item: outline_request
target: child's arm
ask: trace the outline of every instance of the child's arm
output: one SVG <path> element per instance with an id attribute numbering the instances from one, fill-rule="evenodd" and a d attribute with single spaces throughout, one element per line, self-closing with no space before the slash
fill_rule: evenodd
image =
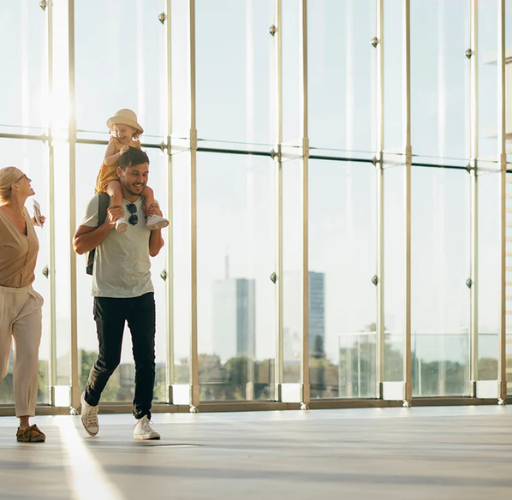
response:
<path id="1" fill-rule="evenodd" d="M 110 140 L 108 144 L 104 159 L 104 163 L 109 166 L 115 165 L 118 161 L 120 157 L 123 153 L 127 152 L 130 146 L 122 146 L 122 147 L 119 153 L 116 152 L 116 148 L 114 140 Z"/>

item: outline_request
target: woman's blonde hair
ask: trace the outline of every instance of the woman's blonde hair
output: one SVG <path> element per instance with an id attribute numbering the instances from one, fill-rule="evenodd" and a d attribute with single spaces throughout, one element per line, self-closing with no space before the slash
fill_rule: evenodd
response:
<path id="1" fill-rule="evenodd" d="M 0 201 L 4 202 L 8 201 L 11 197 L 12 193 L 12 185 L 16 183 L 23 175 L 23 172 L 16 167 L 12 166 L 8 166 L 0 169 Z"/>

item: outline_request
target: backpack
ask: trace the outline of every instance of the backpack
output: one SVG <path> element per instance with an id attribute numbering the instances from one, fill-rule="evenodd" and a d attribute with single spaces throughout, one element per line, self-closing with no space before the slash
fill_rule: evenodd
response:
<path id="1" fill-rule="evenodd" d="M 109 204 L 109 198 L 108 194 L 104 193 L 100 193 L 96 195 L 98 198 L 98 227 L 104 223 L 106 219 L 107 215 L 107 211 Z M 93 273 L 94 259 L 96 247 L 86 253 L 86 274 L 92 275 Z"/>

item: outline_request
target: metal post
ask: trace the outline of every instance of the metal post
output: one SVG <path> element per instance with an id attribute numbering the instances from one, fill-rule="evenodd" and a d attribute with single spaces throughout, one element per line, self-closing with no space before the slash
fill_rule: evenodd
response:
<path id="1" fill-rule="evenodd" d="M 75 47 L 74 0 L 68 0 L 68 53 L 69 75 L 69 114 L 68 118 L 69 166 L 69 191 L 70 227 L 70 235 L 74 235 L 76 228 L 76 207 L 75 203 L 76 181 L 76 126 L 75 103 Z M 71 404 L 72 412 L 79 406 L 80 402 L 77 326 L 77 294 L 76 255 L 70 243 L 70 289 L 71 295 L 70 299 L 71 303 L 71 341 L 70 345 L 71 353 Z"/>
<path id="2" fill-rule="evenodd" d="M 55 268 L 55 212 L 54 205 L 55 193 L 54 184 L 55 180 L 54 169 L 53 125 L 50 121 L 48 125 L 48 134 L 49 176 L 49 196 L 50 204 L 49 208 L 50 230 L 49 238 L 50 242 L 49 274 L 50 284 L 50 371 L 49 375 L 50 391 L 50 405 L 55 406 L 55 388 L 57 381 L 57 358 L 56 335 L 56 291 Z M 48 91 L 51 99 L 53 96 L 53 2 L 48 2 L 46 11 L 47 17 L 48 49 Z"/>
<path id="3" fill-rule="evenodd" d="M 307 0 L 302 0 L 302 88 L 303 110 L 303 137 L 302 144 L 303 152 L 302 201 L 303 235 L 302 292 L 303 303 L 302 304 L 303 314 L 302 318 L 303 342 L 302 348 L 301 379 L 301 409 L 308 409 L 310 398 L 309 365 L 309 272 L 308 249 L 308 166 L 309 148 L 308 125 L 308 77 L 307 54 Z"/>
<path id="4" fill-rule="evenodd" d="M 190 368 L 191 372 L 190 377 L 191 384 L 190 397 L 190 412 L 194 413 L 198 411 L 200 393 L 200 389 L 198 379 L 198 351 L 197 308 L 197 185 L 196 181 L 197 157 L 196 103 L 195 38 L 195 0 L 189 0 L 190 28 L 190 97 L 191 101 L 190 118 L 190 137 L 191 201 L 191 351 Z"/>
<path id="5" fill-rule="evenodd" d="M 276 117 L 277 124 L 276 128 L 275 159 L 277 175 L 276 184 L 276 200 L 277 214 L 276 229 L 277 233 L 276 237 L 277 251 L 276 259 L 277 289 L 277 333 L 275 369 L 276 400 L 280 402 L 282 397 L 281 390 L 281 386 L 283 382 L 283 288 L 284 281 L 283 276 L 283 187 L 281 155 L 282 131 L 282 30 L 281 7 L 281 0 L 275 0 L 275 22 L 277 27 L 275 45 L 275 61 L 277 102 Z"/>
<path id="6" fill-rule="evenodd" d="M 411 105 L 410 82 L 410 0 L 403 0 L 404 16 L 404 78 L 405 98 L 404 121 L 405 157 L 405 232 L 406 236 L 405 247 L 405 285 L 406 291 L 405 314 L 405 323 L 404 376 L 405 385 L 404 406 L 410 406 L 412 398 L 411 343 L 411 180 L 412 158 L 411 135 Z"/>
<path id="7" fill-rule="evenodd" d="M 470 60 L 470 85 L 471 91 L 470 98 L 471 102 L 470 125 L 470 157 L 471 169 L 470 173 L 471 213 L 471 272 L 472 286 L 470 290 L 470 305 L 471 315 L 470 319 L 471 345 L 470 374 L 470 395 L 476 397 L 476 382 L 478 378 L 478 291 L 479 287 L 478 270 L 478 165 L 477 161 L 478 155 L 478 59 L 479 55 L 478 46 L 478 0 L 471 0 L 471 25 L 470 46 L 472 53 Z"/>
<path id="8" fill-rule="evenodd" d="M 501 271 L 500 290 L 501 294 L 500 309 L 500 348 L 498 360 L 499 404 L 505 404 L 507 396 L 506 363 L 506 165 L 506 141 L 505 139 L 506 127 L 505 96 L 506 98 L 505 72 L 505 0 L 500 0 L 498 11 L 498 38 L 499 42 L 498 51 L 498 87 L 497 91 L 498 101 L 498 141 L 501 182 L 501 204 L 500 208 L 501 244 L 500 253 Z"/>
<path id="9" fill-rule="evenodd" d="M 168 216 L 171 223 L 168 235 L 169 243 L 167 249 L 167 255 L 168 269 L 166 285 L 167 287 L 167 313 L 166 317 L 167 337 L 166 381 L 167 389 L 167 396 L 169 403 L 173 403 L 172 387 L 174 382 L 174 343 L 173 300 L 174 280 L 173 263 L 173 172 L 171 150 L 172 118 L 172 83 L 171 16 L 172 9 L 171 4 L 171 0 L 166 0 L 165 21 L 166 34 L 165 38 L 166 48 L 166 77 L 167 91 L 166 95 L 167 105 L 167 120 L 166 147 L 168 164 L 167 173 L 167 191 L 168 195 L 167 210 Z"/>
<path id="10" fill-rule="evenodd" d="M 383 26 L 384 7 L 383 0 L 376 0 L 377 33 L 376 37 L 378 42 L 377 48 L 376 67 L 377 82 L 376 89 L 377 98 L 376 141 L 376 168 L 377 220 L 377 290 L 376 333 L 378 378 L 377 383 L 377 393 L 379 398 L 383 397 L 382 385 L 385 377 L 385 335 L 384 312 L 384 209 L 384 167 L 383 163 L 384 135 L 384 101 L 383 97 L 384 87 L 384 70 L 383 63 L 384 59 Z"/>

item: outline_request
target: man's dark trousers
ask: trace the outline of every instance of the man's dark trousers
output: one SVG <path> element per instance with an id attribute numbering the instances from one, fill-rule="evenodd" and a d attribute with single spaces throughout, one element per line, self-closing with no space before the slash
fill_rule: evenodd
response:
<path id="1" fill-rule="evenodd" d="M 124 327 L 127 320 L 132 337 L 133 355 L 135 363 L 135 393 L 133 403 L 133 415 L 138 419 L 146 415 L 151 418 L 150 408 L 152 403 L 155 374 L 155 308 L 154 293 L 151 292 L 135 298 L 114 298 L 94 297 L 94 318 L 96 323 L 99 346 L 99 353 L 98 358 L 91 370 L 85 392 L 85 399 L 89 405 L 96 406 L 99 402 L 101 394 L 112 374 L 120 363 Z"/>

